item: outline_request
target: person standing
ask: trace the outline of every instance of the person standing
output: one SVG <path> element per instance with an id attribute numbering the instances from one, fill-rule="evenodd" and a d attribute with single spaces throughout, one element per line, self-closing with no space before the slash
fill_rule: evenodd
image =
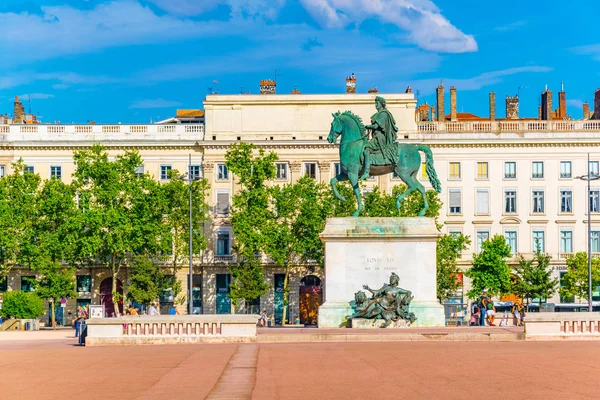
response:
<path id="1" fill-rule="evenodd" d="M 81 306 L 77 306 L 77 316 L 74 324 L 75 332 L 75 337 L 78 337 L 81 329 L 81 325 L 83 324 L 86 317 L 85 309 Z"/>
<path id="2" fill-rule="evenodd" d="M 160 313 L 155 306 L 155 304 L 152 304 L 149 309 L 148 311 L 148 315 L 151 316 L 160 315 Z"/>
<path id="3" fill-rule="evenodd" d="M 494 303 L 492 299 L 490 298 L 489 297 L 486 306 L 487 310 L 486 311 L 486 317 L 490 326 L 497 326 L 494 324 L 496 311 Z"/>
<path id="4" fill-rule="evenodd" d="M 478 302 L 478 306 L 480 311 L 480 321 L 479 325 L 481 326 L 485 326 L 486 316 L 487 304 L 488 300 L 487 291 L 483 291 L 482 296 L 481 295 Z"/>

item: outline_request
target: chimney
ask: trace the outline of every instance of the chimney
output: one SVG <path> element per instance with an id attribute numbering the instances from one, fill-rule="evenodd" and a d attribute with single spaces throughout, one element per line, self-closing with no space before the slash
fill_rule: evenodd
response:
<path id="1" fill-rule="evenodd" d="M 546 90 L 542 93 L 541 98 L 542 108 L 542 112 L 541 119 L 544 120 L 548 121 L 552 120 L 552 92 L 546 88 Z"/>
<path id="2" fill-rule="evenodd" d="M 558 95 L 559 97 L 559 105 L 557 118 L 560 119 L 565 119 L 567 116 L 566 93 L 564 90 L 564 84 L 565 83 L 561 82 L 561 93 L 560 91 Z"/>
<path id="3" fill-rule="evenodd" d="M 590 119 L 590 114 L 588 101 L 583 104 L 583 118 L 586 120 Z"/>
<path id="4" fill-rule="evenodd" d="M 595 93 L 594 100 L 594 112 L 592 118 L 592 119 L 596 120 L 600 120 L 600 88 L 598 88 Z"/>
<path id="5" fill-rule="evenodd" d="M 519 119 L 519 99 L 518 95 L 517 95 L 513 97 L 507 95 L 506 98 L 506 119 Z"/>
<path id="6" fill-rule="evenodd" d="M 423 122 L 430 121 L 430 114 L 429 116 L 430 109 L 429 105 L 426 103 L 419 105 L 418 112 L 418 120 L 419 122 Z"/>
<path id="7" fill-rule="evenodd" d="M 13 113 L 13 124 L 24 124 L 25 122 L 25 117 L 24 108 L 23 104 L 19 101 L 19 97 L 17 95 L 15 98 Z"/>
<path id="8" fill-rule="evenodd" d="M 443 81 L 441 81 L 439 86 L 438 86 L 436 90 L 437 100 L 437 121 L 440 122 L 444 122 L 445 120 L 444 109 L 445 111 L 444 102 L 444 92 Z"/>
<path id="9" fill-rule="evenodd" d="M 267 80 L 261 80 L 260 83 L 260 94 L 275 94 L 276 92 L 276 83 L 275 81 L 270 79 L 265 79 Z"/>
<path id="10" fill-rule="evenodd" d="M 431 106 L 430 117 L 429 121 L 435 121 L 436 117 L 435 119 L 435 106 Z"/>
<path id="11" fill-rule="evenodd" d="M 379 92 L 378 89 L 379 88 L 374 87 L 376 88 L 369 88 L 368 93 L 373 94 L 375 94 Z"/>
<path id="12" fill-rule="evenodd" d="M 490 92 L 489 97 L 489 109 L 490 121 L 495 121 L 496 119 L 496 107 L 495 96 L 495 92 Z"/>
<path id="13" fill-rule="evenodd" d="M 351 75 L 352 76 L 346 77 L 346 92 L 347 94 L 351 94 L 356 93 L 356 78 L 353 72 Z"/>
<path id="14" fill-rule="evenodd" d="M 457 112 L 456 108 L 457 106 L 456 89 L 455 85 L 450 87 L 450 91 L 451 121 L 453 121 L 454 122 L 458 120 L 457 117 Z"/>

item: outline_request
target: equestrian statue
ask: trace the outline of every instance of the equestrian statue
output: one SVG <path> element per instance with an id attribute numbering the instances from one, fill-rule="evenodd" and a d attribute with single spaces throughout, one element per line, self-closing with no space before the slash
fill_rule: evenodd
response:
<path id="1" fill-rule="evenodd" d="M 363 209 L 359 182 L 370 177 L 393 173 L 398 177 L 408 186 L 407 190 L 398 196 L 396 200 L 396 208 L 400 208 L 402 200 L 413 191 L 418 190 L 423 197 L 424 205 L 418 215 L 423 216 L 429 207 L 425 189 L 419 181 L 417 177 L 421 163 L 420 151 L 424 152 L 426 159 L 426 172 L 432 186 L 438 193 L 442 190 L 433 163 L 433 156 L 429 146 L 400 143 L 396 141 L 398 129 L 393 116 L 386 107 L 386 100 L 378 95 L 375 100 L 375 104 L 377 111 L 371 118 L 371 124 L 365 126 L 360 117 L 349 111 L 334 113 L 330 131 L 327 139 L 329 143 L 336 143 L 341 136 L 339 149 L 340 159 L 340 173 L 330 180 L 334 195 L 341 201 L 347 201 L 336 189 L 337 182 L 349 180 L 357 200 L 357 209 L 352 216 L 358 216 Z M 371 139 L 366 131 L 371 131 Z"/>

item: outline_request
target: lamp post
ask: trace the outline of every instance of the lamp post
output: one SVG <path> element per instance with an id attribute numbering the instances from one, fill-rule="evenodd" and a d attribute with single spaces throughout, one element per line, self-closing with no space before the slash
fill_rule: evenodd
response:
<path id="1" fill-rule="evenodd" d="M 587 226 L 588 230 L 588 252 L 587 256 L 588 266 L 588 312 L 593 312 L 592 297 L 592 259 L 591 226 L 591 194 L 590 181 L 600 179 L 600 175 L 596 174 L 590 174 L 590 156 L 588 152 L 587 175 L 577 176 L 576 179 L 587 181 L 587 206 L 588 222 Z"/>
<path id="2" fill-rule="evenodd" d="M 191 154 L 189 154 L 189 159 L 188 168 L 187 179 L 182 176 L 175 178 L 189 183 L 189 265 L 188 288 L 188 313 L 189 315 L 193 314 L 193 182 L 199 180 L 201 177 L 192 176 L 191 165 Z"/>

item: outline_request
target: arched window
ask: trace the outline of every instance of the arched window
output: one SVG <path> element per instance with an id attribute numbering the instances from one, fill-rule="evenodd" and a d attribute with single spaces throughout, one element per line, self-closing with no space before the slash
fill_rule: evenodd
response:
<path id="1" fill-rule="evenodd" d="M 301 279 L 300 286 L 321 286 L 321 280 L 319 277 L 312 275 L 308 275 Z"/>

